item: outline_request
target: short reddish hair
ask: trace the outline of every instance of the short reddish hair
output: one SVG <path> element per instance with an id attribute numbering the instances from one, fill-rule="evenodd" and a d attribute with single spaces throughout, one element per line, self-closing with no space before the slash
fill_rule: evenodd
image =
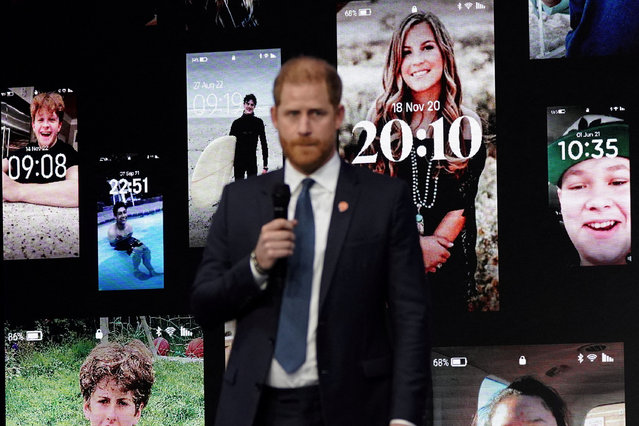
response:
<path id="1" fill-rule="evenodd" d="M 37 114 L 41 109 L 51 112 L 55 112 L 62 123 L 63 119 L 65 106 L 62 96 L 53 92 L 51 93 L 40 93 L 34 97 L 30 106 L 30 112 L 32 121 L 34 121 Z"/>
<path id="2" fill-rule="evenodd" d="M 274 82 L 273 93 L 275 105 L 280 106 L 282 88 L 285 83 L 300 84 L 308 83 L 325 82 L 328 91 L 329 101 L 335 108 L 340 104 L 342 93 L 342 83 L 336 69 L 326 61 L 318 58 L 307 56 L 300 56 L 289 60 L 283 65 Z"/>

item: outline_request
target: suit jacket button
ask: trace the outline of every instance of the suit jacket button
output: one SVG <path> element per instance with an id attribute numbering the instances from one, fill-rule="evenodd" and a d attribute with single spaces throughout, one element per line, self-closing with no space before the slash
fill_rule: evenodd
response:
<path id="1" fill-rule="evenodd" d="M 320 374 L 322 375 L 326 375 L 328 374 L 328 370 L 326 369 L 322 369 L 321 371 L 320 369 Z"/>

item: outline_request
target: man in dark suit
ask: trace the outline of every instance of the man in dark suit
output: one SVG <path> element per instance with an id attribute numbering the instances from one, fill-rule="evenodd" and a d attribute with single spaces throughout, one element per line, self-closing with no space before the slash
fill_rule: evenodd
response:
<path id="1" fill-rule="evenodd" d="M 202 323 L 212 325 L 237 318 L 236 333 L 223 383 L 216 419 L 217 426 L 286 425 L 373 426 L 422 424 L 430 380 L 428 320 L 429 298 L 409 190 L 405 183 L 342 162 L 337 154 L 335 134 L 342 123 L 341 82 L 334 68 L 320 59 L 301 57 L 286 62 L 274 84 L 275 105 L 271 112 L 286 159 L 284 169 L 226 186 L 211 227 L 203 259 L 195 281 L 191 299 L 193 311 Z M 287 215 L 296 219 L 274 218 L 273 187 L 287 183 L 292 191 Z M 282 262 L 287 263 L 287 273 L 280 272 Z"/>

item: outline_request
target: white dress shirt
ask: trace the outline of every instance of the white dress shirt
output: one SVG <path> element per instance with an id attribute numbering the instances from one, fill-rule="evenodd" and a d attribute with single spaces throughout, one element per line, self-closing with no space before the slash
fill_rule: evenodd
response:
<path id="1" fill-rule="evenodd" d="M 296 203 L 302 188 L 302 180 L 308 177 L 314 180 L 315 184 L 310 188 L 311 203 L 313 208 L 315 231 L 315 249 L 313 267 L 313 274 L 307 336 L 307 349 L 305 362 L 299 369 L 292 373 L 287 373 L 275 358 L 272 359 L 270 370 L 266 380 L 266 385 L 277 388 L 294 388 L 315 385 L 319 382 L 318 376 L 316 350 L 316 334 L 318 319 L 320 285 L 323 269 L 324 257 L 334 200 L 341 163 L 338 154 L 334 153 L 327 163 L 308 176 L 296 170 L 287 158 L 284 171 L 284 182 L 291 188 L 291 196 L 288 207 L 288 218 L 294 218 Z M 257 282 L 264 290 L 268 284 L 266 275 L 259 274 L 251 262 L 251 270 Z M 414 426 L 411 422 L 399 419 L 393 419 L 391 423 Z"/>
<path id="2" fill-rule="evenodd" d="M 316 181 L 310 189 L 311 202 L 313 209 L 315 232 L 315 242 L 313 266 L 313 272 L 307 336 L 307 349 L 305 362 L 299 369 L 292 373 L 286 373 L 277 360 L 273 358 L 266 382 L 267 385 L 278 388 L 294 388 L 318 384 L 318 376 L 316 352 L 316 333 L 318 318 L 320 284 L 323 268 L 328 232 L 340 168 L 340 161 L 338 155 L 334 154 L 329 161 L 309 176 L 297 171 L 287 159 L 284 171 L 284 182 L 291 188 L 291 197 L 288 207 L 288 218 L 293 218 L 295 214 L 296 203 L 302 188 L 302 180 L 308 177 Z"/>

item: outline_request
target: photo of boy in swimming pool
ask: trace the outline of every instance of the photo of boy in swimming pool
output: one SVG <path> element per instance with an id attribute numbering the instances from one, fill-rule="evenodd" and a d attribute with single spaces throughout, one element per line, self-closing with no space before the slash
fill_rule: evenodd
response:
<path id="1" fill-rule="evenodd" d="M 154 154 L 121 154 L 101 156 L 98 163 L 98 179 L 97 186 L 100 190 L 98 196 L 98 274 L 99 290 L 108 290 L 153 289 L 164 288 L 163 206 L 160 176 L 156 171 L 160 164 L 159 157 Z"/>

